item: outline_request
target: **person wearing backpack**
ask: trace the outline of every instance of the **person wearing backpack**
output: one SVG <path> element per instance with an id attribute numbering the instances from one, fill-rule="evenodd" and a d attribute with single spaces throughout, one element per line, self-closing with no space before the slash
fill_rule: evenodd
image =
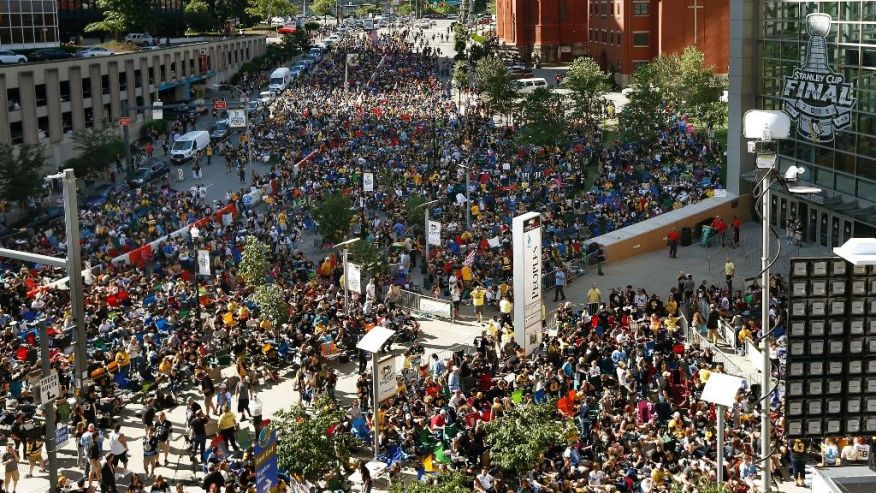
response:
<path id="1" fill-rule="evenodd" d="M 88 479 L 88 487 L 91 488 L 92 483 L 95 479 L 100 481 L 100 474 L 101 466 L 99 462 L 102 446 L 102 438 L 96 429 L 94 424 L 90 423 L 86 431 L 81 437 L 80 442 L 86 458 L 85 473 Z"/>

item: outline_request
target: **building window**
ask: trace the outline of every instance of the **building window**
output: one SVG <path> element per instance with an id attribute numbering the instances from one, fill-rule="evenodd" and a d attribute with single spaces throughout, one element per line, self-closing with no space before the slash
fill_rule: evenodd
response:
<path id="1" fill-rule="evenodd" d="M 649 1 L 633 1 L 633 16 L 645 16 L 649 15 Z"/>
<path id="2" fill-rule="evenodd" d="M 606 17 L 608 13 L 608 1 L 606 0 L 601 3 L 602 7 L 601 15 L 602 17 Z"/>
<path id="3" fill-rule="evenodd" d="M 607 32 L 604 30 L 602 30 L 601 33 L 601 39 L 602 43 L 607 43 Z"/>
<path id="4" fill-rule="evenodd" d="M 619 47 L 621 44 L 621 35 L 620 31 L 616 31 L 615 35 L 616 39 L 616 43 Z"/>
<path id="5" fill-rule="evenodd" d="M 615 0 L 614 4 L 615 8 L 614 7 L 615 13 L 615 15 L 618 16 L 620 15 L 620 2 L 619 2 L 616 0 Z"/>
<path id="6" fill-rule="evenodd" d="M 649 31 L 637 31 L 633 33 L 633 47 L 649 47 Z"/>
<path id="7" fill-rule="evenodd" d="M 565 4 L 561 3 L 559 6 L 558 16 L 559 20 L 561 23 L 565 22 L 566 18 L 566 11 Z M 247 55 L 249 58 L 249 48 L 247 48 Z"/>

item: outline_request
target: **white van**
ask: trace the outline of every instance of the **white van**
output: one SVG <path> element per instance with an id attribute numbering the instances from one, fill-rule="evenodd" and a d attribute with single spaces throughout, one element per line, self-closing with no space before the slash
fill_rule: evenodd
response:
<path id="1" fill-rule="evenodd" d="M 275 69 L 271 74 L 268 88 L 278 93 L 281 91 L 286 89 L 291 79 L 290 70 L 285 67 Z"/>
<path id="2" fill-rule="evenodd" d="M 192 131 L 185 134 L 175 141 L 171 149 L 171 159 L 174 164 L 181 165 L 193 159 L 197 153 L 202 152 L 210 144 L 210 132 L 201 130 L 199 131 Z"/>
<path id="3" fill-rule="evenodd" d="M 517 80 L 518 92 L 521 93 L 530 93 L 537 88 L 542 87 L 547 88 L 547 81 L 543 78 L 526 78 Z"/>

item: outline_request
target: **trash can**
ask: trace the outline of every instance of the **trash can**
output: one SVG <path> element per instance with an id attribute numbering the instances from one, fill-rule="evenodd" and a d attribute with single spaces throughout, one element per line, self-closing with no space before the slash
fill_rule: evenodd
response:
<path id="1" fill-rule="evenodd" d="M 681 246 L 685 247 L 692 245 L 692 229 L 689 227 L 683 227 L 681 231 Z"/>

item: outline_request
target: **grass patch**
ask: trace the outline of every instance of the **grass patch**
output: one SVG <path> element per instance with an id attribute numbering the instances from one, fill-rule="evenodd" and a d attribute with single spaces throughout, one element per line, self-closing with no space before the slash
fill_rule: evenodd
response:
<path id="1" fill-rule="evenodd" d="M 472 33 L 470 36 L 471 39 L 476 42 L 482 45 L 486 43 L 486 38 L 482 35 L 476 33 Z"/>

